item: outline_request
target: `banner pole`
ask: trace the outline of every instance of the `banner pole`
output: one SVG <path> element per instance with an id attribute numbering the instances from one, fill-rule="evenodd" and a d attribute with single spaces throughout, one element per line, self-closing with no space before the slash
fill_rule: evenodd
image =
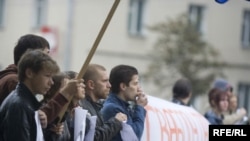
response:
<path id="1" fill-rule="evenodd" d="M 82 79 L 93 56 L 103 36 L 105 31 L 106 31 L 107 26 L 109 25 L 110 21 L 111 20 L 113 15 L 114 15 L 115 10 L 116 10 L 118 5 L 120 1 L 121 0 L 115 0 L 111 9 L 109 12 L 109 13 L 103 25 L 102 26 L 101 30 L 100 30 L 92 47 L 83 65 L 81 68 L 81 69 L 77 76 L 77 79 Z M 69 101 L 63 108 L 59 114 L 59 123 L 60 123 L 64 115 L 67 110 L 68 107 L 71 102 L 72 99 L 74 95 L 73 93 L 72 95 L 69 100 Z"/>

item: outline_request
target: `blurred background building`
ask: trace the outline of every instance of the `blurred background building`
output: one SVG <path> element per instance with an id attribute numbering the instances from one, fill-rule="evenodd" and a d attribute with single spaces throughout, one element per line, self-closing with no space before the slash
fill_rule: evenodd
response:
<path id="1" fill-rule="evenodd" d="M 231 67 L 226 69 L 225 72 L 227 79 L 234 87 L 235 92 L 240 96 L 239 104 L 250 110 L 250 47 L 250 2 L 243 0 L 231 0 L 225 4 L 219 4 L 212 0 L 121 0 L 107 29 L 90 63 L 99 63 L 105 66 L 109 70 L 114 66 L 120 64 L 126 64 L 135 66 L 142 73 L 148 69 L 148 65 L 151 58 L 147 55 L 153 47 L 157 36 L 146 28 L 169 18 L 173 18 L 182 13 L 187 13 L 194 22 L 196 22 L 197 28 L 203 35 L 205 40 L 212 44 L 216 48 L 220 51 L 222 60 L 231 64 Z M 72 70 L 79 71 L 103 24 L 114 1 L 115 0 L 0 0 L 0 68 L 3 69 L 9 64 L 13 62 L 13 49 L 19 37 L 25 34 L 30 33 L 38 34 L 47 38 L 52 46 L 51 55 L 58 63 L 62 70 Z M 157 87 L 150 85 L 150 82 L 143 82 L 143 87 L 148 94 L 166 99 L 170 98 L 172 85 L 167 92 L 160 92 Z M 202 111 L 202 108 L 207 100 L 206 94 L 203 98 L 196 102 L 198 110 Z"/>

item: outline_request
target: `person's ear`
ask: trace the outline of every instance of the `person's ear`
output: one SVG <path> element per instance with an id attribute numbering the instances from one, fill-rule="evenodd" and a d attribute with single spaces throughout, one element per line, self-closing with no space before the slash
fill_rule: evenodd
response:
<path id="1" fill-rule="evenodd" d="M 123 92 L 126 88 L 127 87 L 125 83 L 120 83 L 120 88 Z"/>
<path id="2" fill-rule="evenodd" d="M 32 78 L 34 74 L 34 73 L 31 69 L 27 68 L 25 71 L 25 74 L 27 78 Z"/>
<path id="3" fill-rule="evenodd" d="M 95 85 L 93 80 L 88 80 L 86 84 L 86 88 L 87 86 L 88 88 L 93 90 Z"/>

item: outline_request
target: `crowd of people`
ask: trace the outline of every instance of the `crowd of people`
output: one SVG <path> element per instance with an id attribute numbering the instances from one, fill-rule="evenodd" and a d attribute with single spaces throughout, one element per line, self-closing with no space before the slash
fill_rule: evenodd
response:
<path id="1" fill-rule="evenodd" d="M 72 70 L 62 71 L 58 65 L 49 54 L 50 46 L 47 40 L 40 36 L 32 34 L 27 34 L 20 37 L 14 49 L 14 64 L 9 65 L 8 67 L 0 72 L 0 140 L 3 141 L 39 141 L 71 141 L 76 140 L 75 132 L 77 111 L 76 108 L 87 110 L 86 119 L 81 123 L 76 123 L 84 126 L 81 140 L 90 141 L 120 141 L 124 140 L 139 141 L 143 132 L 146 113 L 145 107 L 148 102 L 147 97 L 141 88 L 139 81 L 139 73 L 135 67 L 127 65 L 117 65 L 112 70 L 110 76 L 104 66 L 97 64 L 89 64 L 86 72 L 81 79 L 77 79 L 78 73 Z M 39 98 L 42 94 L 43 98 Z M 129 104 L 130 101 L 134 104 Z"/>
<path id="2" fill-rule="evenodd" d="M 246 109 L 243 107 L 239 107 L 238 104 L 238 95 L 234 94 L 232 85 L 227 81 L 225 79 L 219 78 L 214 81 L 212 86 L 207 95 L 208 95 L 208 101 L 210 106 L 208 110 L 204 112 L 204 117 L 208 120 L 209 124 L 216 125 L 248 125 L 250 124 L 249 117 L 248 117 Z M 172 91 L 173 96 L 172 97 L 172 101 L 173 103 L 185 106 L 189 106 L 193 107 L 190 104 L 190 100 L 192 96 L 192 82 L 186 78 L 180 78 L 174 83 Z"/>
<path id="3" fill-rule="evenodd" d="M 243 107 L 239 107 L 238 104 L 238 99 L 237 95 L 233 93 L 233 88 L 231 84 L 227 81 L 224 79 L 218 79 L 216 80 L 215 80 L 212 87 L 209 92 L 208 97 L 209 102 L 210 106 L 210 109 L 204 114 L 205 118 L 207 118 L 210 123 L 210 124 L 221 125 L 229 125 L 227 124 L 233 125 L 242 124 L 240 125 L 245 125 L 249 124 L 249 121 L 246 109 Z"/>
<path id="4" fill-rule="evenodd" d="M 0 140 L 3 141 L 64 141 L 71 141 L 76 140 L 76 132 L 75 134 L 77 112 L 76 108 L 87 110 L 86 119 L 79 125 L 84 125 L 84 129 L 82 132 L 85 141 L 140 141 L 144 130 L 144 124 L 147 113 L 145 107 L 148 103 L 147 96 L 141 88 L 138 70 L 133 66 L 121 64 L 112 68 L 109 75 L 105 67 L 99 64 L 89 64 L 82 78 L 78 79 L 78 73 L 72 70 L 62 71 L 55 60 L 53 60 L 49 54 L 50 46 L 47 40 L 40 36 L 32 34 L 27 34 L 20 37 L 14 48 L 14 63 L 9 65 L 6 69 L 0 71 Z M 212 124 L 249 124 L 246 110 L 237 106 L 237 95 L 233 94 L 233 88 L 226 80 L 220 79 L 215 81 L 213 86 L 208 94 L 208 100 L 211 108 L 203 116 Z M 190 100 L 192 96 L 192 82 L 184 77 L 175 82 L 173 89 L 173 97 L 172 102 L 184 106 L 190 106 Z M 42 94 L 43 98 L 39 98 Z"/>

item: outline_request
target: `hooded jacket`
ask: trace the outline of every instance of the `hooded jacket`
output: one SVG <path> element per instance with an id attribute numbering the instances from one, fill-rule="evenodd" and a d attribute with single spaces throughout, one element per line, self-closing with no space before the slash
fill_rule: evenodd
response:
<path id="1" fill-rule="evenodd" d="M 1 71 L 0 72 L 0 105 L 1 105 L 3 101 L 11 92 L 12 91 L 15 89 L 18 82 L 18 78 L 17 71 L 18 73 L 17 66 L 13 64 L 10 65 L 5 69 Z"/>

